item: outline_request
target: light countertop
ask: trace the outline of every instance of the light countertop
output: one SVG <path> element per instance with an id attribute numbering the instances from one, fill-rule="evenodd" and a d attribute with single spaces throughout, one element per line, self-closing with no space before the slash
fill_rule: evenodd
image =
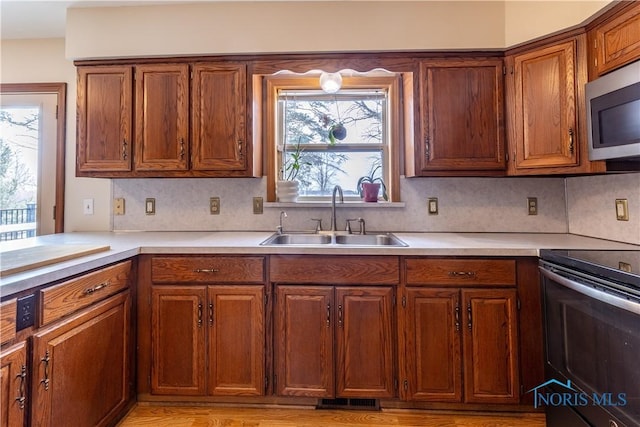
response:
<path id="1" fill-rule="evenodd" d="M 407 255 L 438 256 L 538 256 L 540 249 L 632 249 L 639 250 L 640 246 L 569 234 L 519 233 L 393 233 L 407 243 L 409 247 L 346 247 L 337 245 L 281 246 L 259 246 L 261 242 L 274 232 L 85 232 L 56 234 L 21 240 L 0 243 L 0 264 L 3 252 L 43 245 L 83 245 L 90 244 L 111 246 L 109 250 L 6 276 L 0 279 L 0 293 L 2 297 L 55 281 L 141 254 L 264 254 Z"/>

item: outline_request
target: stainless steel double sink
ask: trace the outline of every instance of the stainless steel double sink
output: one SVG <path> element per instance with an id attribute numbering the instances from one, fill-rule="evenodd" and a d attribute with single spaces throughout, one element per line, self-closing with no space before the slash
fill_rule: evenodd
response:
<path id="1" fill-rule="evenodd" d="M 262 245 L 288 246 L 295 245 L 331 245 L 354 246 L 381 246 L 404 247 L 408 246 L 406 243 L 391 233 L 353 234 L 344 234 L 306 233 L 276 233 L 259 244 Z"/>

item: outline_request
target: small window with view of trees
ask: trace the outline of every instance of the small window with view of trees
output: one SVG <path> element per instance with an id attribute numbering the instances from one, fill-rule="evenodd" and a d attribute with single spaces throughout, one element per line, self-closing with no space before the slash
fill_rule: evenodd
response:
<path id="1" fill-rule="evenodd" d="M 400 116 L 399 112 L 398 77 L 394 74 L 385 72 L 384 76 L 360 76 L 343 78 L 342 88 L 336 93 L 325 93 L 320 88 L 317 76 L 267 76 L 268 99 L 267 119 L 270 124 L 267 137 L 272 166 L 271 180 L 294 180 L 298 182 L 298 202 L 328 200 L 337 184 L 343 189 L 345 199 L 361 200 L 358 183 L 362 176 L 383 184 L 378 195 L 379 200 L 397 201 L 398 159 Z"/>

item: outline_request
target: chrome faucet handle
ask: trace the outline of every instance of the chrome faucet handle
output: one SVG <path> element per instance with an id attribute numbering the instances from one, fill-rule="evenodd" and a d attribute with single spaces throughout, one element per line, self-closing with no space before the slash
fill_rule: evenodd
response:
<path id="1" fill-rule="evenodd" d="M 359 223 L 359 233 L 362 235 L 366 234 L 365 225 L 365 220 L 362 218 L 358 218 L 357 220 Z"/>
<path id="2" fill-rule="evenodd" d="M 345 229 L 348 234 L 352 234 L 351 222 L 354 221 L 360 221 L 361 218 L 353 218 L 351 219 L 347 219 L 346 221 L 346 225 Z"/>
<path id="3" fill-rule="evenodd" d="M 315 221 L 316 221 L 315 232 L 316 233 L 320 233 L 318 232 L 322 231 L 322 219 L 317 218 L 313 218 L 310 220 Z"/>
<path id="4" fill-rule="evenodd" d="M 278 234 L 283 234 L 283 219 L 287 217 L 287 213 L 285 211 L 281 211 L 280 214 L 279 220 L 279 224 L 276 228 Z"/>

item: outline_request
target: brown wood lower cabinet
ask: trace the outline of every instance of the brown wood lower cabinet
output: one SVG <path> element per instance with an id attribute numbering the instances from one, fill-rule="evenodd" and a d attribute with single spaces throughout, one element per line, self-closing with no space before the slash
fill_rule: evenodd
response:
<path id="1" fill-rule="evenodd" d="M 520 402 L 520 386 L 518 326 L 515 260 L 413 259 L 407 259 L 407 282 L 414 284 L 405 288 L 403 298 L 403 313 L 400 320 L 403 337 L 405 360 L 401 367 L 404 379 L 402 397 L 407 400 L 422 401 L 507 404 Z M 439 276 L 434 271 L 450 271 Z"/>
<path id="2" fill-rule="evenodd" d="M 282 396 L 387 398 L 395 395 L 394 383 L 393 304 L 394 292 L 392 286 L 315 286 L 277 285 L 274 327 L 275 387 L 277 394 Z"/>
<path id="3" fill-rule="evenodd" d="M 130 366 L 131 302 L 129 290 L 94 305 L 48 327 L 39 330 L 33 337 L 31 421 L 34 426 L 62 426 L 71 424 L 81 426 L 101 426 L 110 424 L 128 403 L 130 395 Z"/>
<path id="4" fill-rule="evenodd" d="M 8 348 L 0 352 L 0 427 L 17 427 L 25 425 L 26 420 L 25 415 L 27 406 L 26 395 L 28 377 L 27 368 L 27 346 L 25 340 Z"/>
<path id="5" fill-rule="evenodd" d="M 222 285 L 218 286 L 155 286 L 151 288 L 152 314 L 151 339 L 152 345 L 151 362 L 151 393 L 161 395 L 176 395 L 259 396 L 265 393 L 265 315 L 264 311 L 265 289 L 263 285 Z"/>

